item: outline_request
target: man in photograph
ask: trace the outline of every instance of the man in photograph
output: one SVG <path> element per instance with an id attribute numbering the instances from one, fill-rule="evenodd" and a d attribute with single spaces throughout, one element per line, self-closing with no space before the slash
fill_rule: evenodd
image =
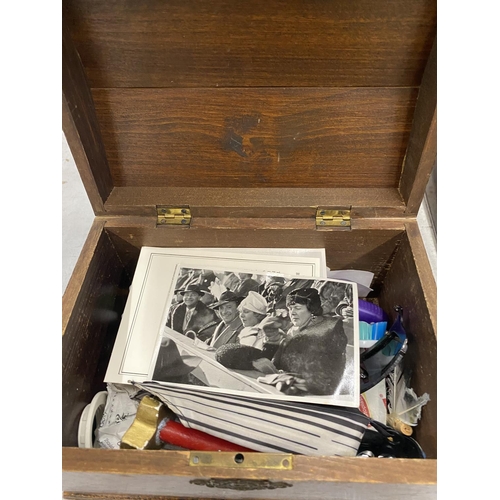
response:
<path id="1" fill-rule="evenodd" d="M 250 291 L 258 292 L 260 284 L 259 282 L 252 278 L 253 274 L 251 273 L 237 273 L 239 279 L 238 283 L 233 290 L 238 296 L 245 298 Z"/>
<path id="2" fill-rule="evenodd" d="M 221 294 L 219 301 L 212 304 L 209 307 L 217 312 L 222 321 L 216 328 L 212 338 L 207 342 L 212 347 L 217 348 L 225 344 L 232 343 L 236 343 L 238 338 L 239 333 L 243 327 L 243 325 L 239 316 L 238 307 L 243 298 L 228 290 Z"/>
<path id="3" fill-rule="evenodd" d="M 183 302 L 174 308 L 170 317 L 168 318 L 166 326 L 184 335 L 195 336 L 201 340 L 205 341 L 210 338 L 213 334 L 217 325 L 220 321 L 215 312 L 205 305 L 200 299 L 205 292 L 198 285 L 190 284 L 183 290 L 179 291 L 183 298 Z"/>

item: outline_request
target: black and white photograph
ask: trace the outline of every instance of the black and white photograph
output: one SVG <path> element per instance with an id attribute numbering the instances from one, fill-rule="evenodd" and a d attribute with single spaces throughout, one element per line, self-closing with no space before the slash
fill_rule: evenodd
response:
<path id="1" fill-rule="evenodd" d="M 236 278 L 236 272 L 242 271 L 263 274 L 267 273 L 292 275 L 296 277 L 306 277 L 327 278 L 324 249 L 278 249 L 260 248 L 248 249 L 206 248 L 201 252 L 195 248 L 172 248 L 142 247 L 109 362 L 105 377 L 105 383 L 125 384 L 150 380 L 149 373 L 152 359 L 156 351 L 158 337 L 167 321 L 168 309 L 165 304 L 172 304 L 172 297 L 176 297 L 175 290 L 187 286 L 187 280 L 211 287 L 213 293 L 202 295 L 202 301 L 212 300 L 230 286 L 230 281 Z M 229 279 L 222 277 L 227 286 L 220 283 L 220 291 L 216 286 L 220 280 L 212 281 L 211 276 L 204 276 L 202 283 L 199 278 L 203 270 L 198 268 L 233 269 Z M 191 325 L 200 335 L 210 335 L 216 325 L 203 323 L 202 318 L 203 314 L 194 319 L 207 329 L 199 332 L 199 326 Z M 174 329 L 182 329 L 177 325 L 181 311 L 176 312 Z M 214 312 L 208 312 L 209 319 L 217 316 Z M 179 272 L 179 264 L 183 267 L 183 271 Z M 183 295 L 178 295 L 178 299 L 182 299 Z"/>
<path id="2" fill-rule="evenodd" d="M 179 265 L 176 272 L 171 297 L 167 304 L 166 321 L 158 341 L 150 371 L 150 379 L 154 381 L 193 385 L 212 391 L 236 394 L 240 392 L 263 398 L 310 402 L 355 407 L 359 404 L 359 350 L 358 299 L 357 284 L 348 281 L 234 271 L 196 268 Z"/>

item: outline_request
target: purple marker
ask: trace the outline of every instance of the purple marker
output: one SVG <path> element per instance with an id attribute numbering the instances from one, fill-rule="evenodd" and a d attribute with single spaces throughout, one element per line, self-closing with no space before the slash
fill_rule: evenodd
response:
<path id="1" fill-rule="evenodd" d="M 368 323 L 376 323 L 381 322 L 388 321 L 388 317 L 384 310 L 375 304 L 361 299 L 358 300 L 359 314 L 359 320 L 364 321 Z"/>

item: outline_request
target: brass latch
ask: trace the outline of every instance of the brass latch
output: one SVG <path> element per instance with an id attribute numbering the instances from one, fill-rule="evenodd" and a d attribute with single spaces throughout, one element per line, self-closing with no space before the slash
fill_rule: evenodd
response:
<path id="1" fill-rule="evenodd" d="M 191 451 L 189 457 L 189 465 L 197 467 L 243 468 L 268 469 L 289 470 L 293 468 L 292 454 L 278 453 L 237 452 L 215 452 Z"/>
<path id="2" fill-rule="evenodd" d="M 189 227 L 191 222 L 191 213 L 189 207 L 177 207 L 161 206 L 157 206 L 157 225 L 178 225 L 180 226 Z"/>
<path id="3" fill-rule="evenodd" d="M 347 228 L 351 226 L 351 209 L 339 209 L 331 210 L 318 208 L 316 214 L 316 226 L 319 230 L 320 228 L 335 227 L 343 227 Z"/>

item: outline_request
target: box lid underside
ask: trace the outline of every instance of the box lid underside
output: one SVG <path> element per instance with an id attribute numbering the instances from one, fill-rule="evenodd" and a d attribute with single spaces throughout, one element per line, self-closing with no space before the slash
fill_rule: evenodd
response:
<path id="1" fill-rule="evenodd" d="M 411 192 L 414 182 L 425 183 L 431 169 L 423 169 L 406 181 L 403 176 L 423 76 L 436 34 L 436 4 L 431 1 L 400 1 L 375 3 L 371 1 L 302 2 L 292 1 L 277 4 L 261 0 L 242 2 L 155 1 L 110 3 L 103 0 L 72 0 L 65 3 L 62 21 L 81 61 L 83 77 L 79 78 L 74 69 L 63 88 L 72 124 L 64 128 L 93 207 L 124 204 L 130 198 L 130 205 L 161 204 L 168 196 L 180 199 L 189 187 L 191 202 L 202 199 L 205 191 L 213 202 L 215 190 L 223 197 L 225 189 L 234 200 L 247 199 L 262 188 L 266 194 L 256 196 L 273 200 L 277 192 L 286 192 L 287 204 L 293 205 L 294 192 L 314 200 L 314 193 L 332 204 L 372 205 L 406 208 L 415 214 L 423 194 L 405 195 L 404 188 Z M 78 129 L 78 141 L 82 144 L 87 167 L 75 147 L 71 127 Z"/>

